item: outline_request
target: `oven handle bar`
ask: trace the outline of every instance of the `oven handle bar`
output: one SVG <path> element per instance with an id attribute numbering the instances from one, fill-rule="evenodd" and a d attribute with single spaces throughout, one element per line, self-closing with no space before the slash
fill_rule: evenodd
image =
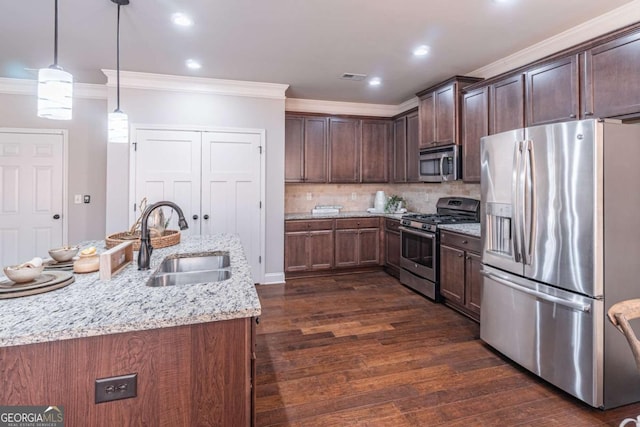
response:
<path id="1" fill-rule="evenodd" d="M 400 231 L 405 232 L 409 234 L 411 234 L 422 237 L 434 237 L 435 233 L 428 231 L 424 230 L 420 230 L 420 231 L 401 226 L 399 228 Z"/>
<path id="2" fill-rule="evenodd" d="M 564 299 L 522 286 L 509 281 L 484 270 L 479 271 L 484 276 L 501 284 L 516 290 L 546 301 L 559 304 L 575 310 L 587 313 L 591 310 L 591 304 L 583 304 Z"/>

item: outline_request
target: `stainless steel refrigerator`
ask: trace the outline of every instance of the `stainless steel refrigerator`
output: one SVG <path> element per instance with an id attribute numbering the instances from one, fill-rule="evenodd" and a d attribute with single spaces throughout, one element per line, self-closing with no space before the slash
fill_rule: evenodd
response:
<path id="1" fill-rule="evenodd" d="M 514 361 L 553 384 L 592 406 L 606 409 L 640 400 L 640 376 L 629 347 L 622 334 L 606 320 L 606 312 L 611 305 L 622 300 L 640 297 L 640 155 L 640 125 L 592 119 L 521 129 L 481 138 L 481 208 L 483 283 L 480 330 L 481 339 Z"/>

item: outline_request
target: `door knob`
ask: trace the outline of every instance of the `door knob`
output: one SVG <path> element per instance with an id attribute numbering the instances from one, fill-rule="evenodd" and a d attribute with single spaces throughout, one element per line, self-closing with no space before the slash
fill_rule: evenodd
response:
<path id="1" fill-rule="evenodd" d="M 209 215 L 207 214 L 206 214 L 202 217 L 206 220 L 210 219 L 209 218 Z"/>
<path id="2" fill-rule="evenodd" d="M 192 219 L 195 220 L 199 219 L 198 218 L 198 215 L 193 215 Z"/>
<path id="3" fill-rule="evenodd" d="M 58 220 L 56 219 L 60 219 L 60 215 L 59 214 L 55 214 L 54 216 L 53 214 L 53 219 Z"/>

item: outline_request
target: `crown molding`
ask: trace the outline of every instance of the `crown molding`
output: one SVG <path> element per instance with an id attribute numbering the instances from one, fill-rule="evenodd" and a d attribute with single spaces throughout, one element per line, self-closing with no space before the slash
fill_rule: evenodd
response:
<path id="1" fill-rule="evenodd" d="M 285 92 L 290 85 L 284 84 L 268 83 L 193 77 L 124 71 L 120 71 L 120 87 L 136 89 L 199 93 L 264 98 L 285 99 Z M 116 87 L 116 70 L 103 69 L 102 71 L 107 77 L 107 87 Z"/>
<path id="2" fill-rule="evenodd" d="M 390 117 L 395 115 L 396 106 L 392 105 L 345 102 L 305 99 L 291 98 L 287 98 L 285 104 L 285 111 L 329 114 L 344 115 L 360 115 L 382 117 Z"/>
<path id="3" fill-rule="evenodd" d="M 37 96 L 37 81 L 30 79 L 24 79 L 6 78 L 0 77 L 0 93 L 7 94 Z M 107 99 L 107 91 L 105 86 L 101 85 L 81 83 L 73 83 L 73 97 L 91 99 Z"/>
<path id="4" fill-rule="evenodd" d="M 549 38 L 506 57 L 468 73 L 467 74 L 475 77 L 490 78 L 508 71 L 525 65 L 565 49 L 572 47 L 589 40 L 640 21 L 640 0 L 635 0 L 629 3 Z"/>

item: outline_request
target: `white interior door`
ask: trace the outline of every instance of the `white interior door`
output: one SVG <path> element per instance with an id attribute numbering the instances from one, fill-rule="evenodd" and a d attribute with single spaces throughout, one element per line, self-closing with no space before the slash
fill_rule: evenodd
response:
<path id="1" fill-rule="evenodd" d="M 137 129 L 136 134 L 137 147 L 136 152 L 135 191 L 135 203 L 139 203 L 145 196 L 149 204 L 163 200 L 173 201 L 182 209 L 187 221 L 189 228 L 180 232 L 184 235 L 200 235 L 201 147 L 201 132 L 187 131 L 159 130 Z M 178 216 L 174 213 L 168 228 L 173 229 L 179 229 L 177 225 Z M 170 213 L 170 208 L 163 208 L 166 218 Z M 139 216 L 141 212 L 137 211 L 135 217 Z"/>
<path id="2" fill-rule="evenodd" d="M 239 235 L 252 271 L 254 282 L 259 282 L 261 273 L 261 135 L 254 133 L 232 132 L 204 132 L 202 150 L 202 213 L 203 217 L 202 230 L 203 234 L 224 233 L 231 233 Z"/>
<path id="3" fill-rule="evenodd" d="M 64 132 L 45 133 L 24 131 L 0 131 L 0 265 L 8 265 L 24 262 L 35 256 L 48 257 L 48 250 L 62 245 L 65 236 L 63 214 L 65 191 L 64 170 L 65 136 Z"/>

